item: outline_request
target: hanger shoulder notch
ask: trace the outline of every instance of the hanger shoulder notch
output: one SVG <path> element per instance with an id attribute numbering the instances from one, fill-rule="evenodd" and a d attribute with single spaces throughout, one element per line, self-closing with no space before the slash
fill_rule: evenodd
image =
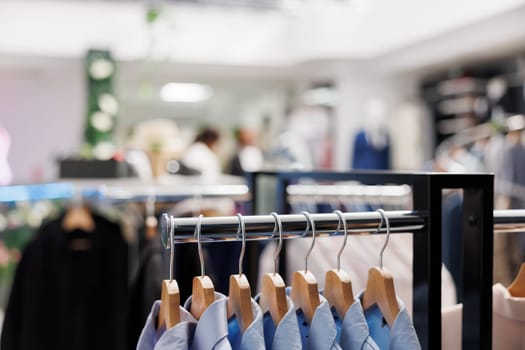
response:
<path id="1" fill-rule="evenodd" d="M 165 280 L 162 282 L 161 293 L 161 305 L 158 320 L 158 327 L 165 323 L 167 329 L 171 328 L 180 322 L 180 297 L 178 283 L 174 280 Z"/>
<path id="2" fill-rule="evenodd" d="M 190 311 L 193 316 L 197 319 L 199 319 L 208 306 L 212 304 L 215 301 L 214 286 L 211 280 L 208 276 L 199 276 L 193 278 L 192 287 L 192 299 Z"/>
<path id="3" fill-rule="evenodd" d="M 242 332 L 246 330 L 253 321 L 254 317 L 251 305 L 251 291 L 249 283 L 245 275 L 244 274 L 231 275 L 229 285 L 228 308 L 228 316 L 230 317 L 234 315 L 236 316 Z"/>
<path id="4" fill-rule="evenodd" d="M 260 303 L 263 311 L 269 311 L 275 325 L 278 325 L 288 310 L 288 305 L 286 297 L 286 286 L 282 278 L 279 274 L 267 273 L 263 276 L 261 298 Z"/>
<path id="5" fill-rule="evenodd" d="M 327 271 L 325 279 L 324 295 L 330 306 L 334 306 L 340 319 L 343 319 L 346 313 L 354 301 L 354 297 L 351 280 L 343 270 L 334 270 Z"/>
<path id="6" fill-rule="evenodd" d="M 509 285 L 508 289 L 510 294 L 514 297 L 525 297 L 525 263 L 522 263 L 522 264 L 518 273 L 516 277 L 513 282 Z"/>
<path id="7" fill-rule="evenodd" d="M 297 271 L 293 273 L 291 297 L 296 308 L 300 308 L 303 312 L 308 323 L 312 321 L 316 308 L 320 305 L 320 301 L 317 282 L 313 274 L 308 271 Z"/>
<path id="8" fill-rule="evenodd" d="M 68 208 L 62 221 L 62 226 L 64 230 L 69 232 L 78 229 L 82 230 L 86 232 L 91 232 L 95 230 L 95 223 L 92 215 L 90 210 L 84 205 L 80 206 L 72 206 Z"/>
<path id="9" fill-rule="evenodd" d="M 395 320 L 399 312 L 399 307 L 396 296 L 392 275 L 385 268 L 381 269 L 377 267 L 373 267 L 369 271 L 366 288 L 363 294 L 362 301 L 363 309 L 366 310 L 376 304 L 390 327 L 392 327 Z"/>

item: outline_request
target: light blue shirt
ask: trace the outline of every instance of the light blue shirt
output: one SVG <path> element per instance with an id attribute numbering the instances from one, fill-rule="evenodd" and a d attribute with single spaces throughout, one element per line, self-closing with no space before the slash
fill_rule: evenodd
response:
<path id="1" fill-rule="evenodd" d="M 245 331 L 241 333 L 238 321 L 235 316 L 228 321 L 228 339 L 233 349 L 248 350 L 256 349 L 265 350 L 263 318 L 263 314 L 261 309 L 254 299 L 251 299 L 251 306 L 254 318 L 251 323 Z"/>
<path id="2" fill-rule="evenodd" d="M 228 333 L 227 306 L 227 298 L 221 293 L 215 292 L 215 300 L 202 314 L 197 324 L 194 335 L 192 347 L 192 350 L 230 350 L 232 349 L 227 337 Z M 190 310 L 192 297 L 190 296 L 185 302 L 184 307 L 186 310 Z"/>
<path id="3" fill-rule="evenodd" d="M 319 350 L 340 350 L 341 348 L 337 341 L 337 328 L 329 305 L 326 299 L 321 295 L 319 295 L 320 300 L 320 304 L 315 311 L 310 325 L 307 323 L 303 313 L 301 310 L 297 310 L 296 314 L 300 331 L 302 344 L 302 349 Z M 290 293 L 291 289 L 287 287 L 287 293 Z"/>
<path id="4" fill-rule="evenodd" d="M 267 350 L 301 350 L 302 346 L 301 335 L 299 330 L 298 321 L 292 300 L 287 295 L 286 298 L 288 307 L 287 311 L 276 327 L 269 311 L 263 315 L 264 334 L 265 346 Z M 259 295 L 254 299 L 259 300 L 260 296 Z"/>
<path id="5" fill-rule="evenodd" d="M 147 318 L 146 322 L 137 344 L 137 350 L 156 350 L 169 349 L 186 350 L 190 348 L 192 341 L 195 328 L 197 322 L 191 314 L 181 307 L 180 310 L 181 321 L 173 327 L 166 331 L 165 325 L 163 325 L 157 329 L 157 322 L 160 309 L 161 301 L 157 299 L 154 303 L 151 311 Z"/>
<path id="6" fill-rule="evenodd" d="M 343 350 L 381 350 L 370 336 L 367 322 L 362 308 L 361 301 L 357 298 L 347 311 L 341 324 L 340 344 Z"/>
<path id="7" fill-rule="evenodd" d="M 388 325 L 376 304 L 364 312 L 365 317 L 370 331 L 370 335 L 379 347 L 380 349 L 401 350 L 416 350 L 421 349 L 421 347 L 411 319 L 402 301 L 398 297 L 397 301 L 400 309 L 391 329 Z M 358 296 L 359 300 L 361 300 L 363 294 L 363 290 Z"/>

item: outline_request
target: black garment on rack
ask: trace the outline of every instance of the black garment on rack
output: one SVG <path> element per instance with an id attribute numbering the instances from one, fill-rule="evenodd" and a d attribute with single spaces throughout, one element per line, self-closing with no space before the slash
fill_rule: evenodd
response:
<path id="1" fill-rule="evenodd" d="M 127 270 L 127 245 L 122 236 L 120 226 L 98 215 L 93 215 L 96 229 L 92 232 L 79 231 L 65 232 L 62 227 L 62 217 L 43 225 L 33 240 L 25 248 L 15 276 L 5 316 L 0 347 L 5 350 L 64 349 L 86 350 L 99 349 L 125 349 L 125 325 L 128 275 Z M 86 249 L 74 249 L 75 245 Z"/>
<path id="2" fill-rule="evenodd" d="M 135 349 L 140 335 L 152 306 L 155 300 L 159 300 L 161 295 L 161 282 L 163 278 L 163 267 L 166 266 L 159 235 L 156 239 L 146 240 L 139 254 L 139 265 L 130 289 L 130 295 L 128 307 L 127 328 L 127 341 L 129 350 Z"/>

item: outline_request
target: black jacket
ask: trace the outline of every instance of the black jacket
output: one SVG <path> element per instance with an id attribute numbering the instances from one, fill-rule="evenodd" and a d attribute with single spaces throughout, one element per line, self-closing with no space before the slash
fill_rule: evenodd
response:
<path id="1" fill-rule="evenodd" d="M 0 346 L 2 350 L 67 349 L 125 349 L 125 325 L 127 294 L 127 245 L 122 236 L 119 225 L 93 214 L 96 227 L 95 231 L 89 233 L 80 231 L 66 232 L 61 227 L 62 217 L 42 226 L 32 241 L 26 246 L 17 269 L 5 315 Z M 73 249 L 72 242 L 87 244 L 88 250 Z"/>

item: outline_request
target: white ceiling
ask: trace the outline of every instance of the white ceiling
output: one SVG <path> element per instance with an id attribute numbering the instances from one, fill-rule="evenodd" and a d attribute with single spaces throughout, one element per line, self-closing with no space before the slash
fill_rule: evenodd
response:
<path id="1" fill-rule="evenodd" d="M 399 60 L 399 50 L 425 44 L 434 39 L 449 35 L 504 14 L 525 13 L 525 0 L 355 0 L 344 2 L 306 2 L 310 5 L 289 12 L 267 11 L 253 11 L 248 9 L 176 4 L 165 5 L 160 19 L 152 28 L 146 23 L 143 3 L 132 2 L 64 1 L 51 1 L 1 0 L 0 5 L 0 55 L 69 58 L 83 57 L 88 48 L 109 48 L 118 60 L 129 61 L 147 58 L 158 60 L 204 64 L 280 67 L 316 60 L 331 59 L 376 59 L 393 55 Z M 508 39 L 508 34 L 498 34 L 499 25 L 476 37 L 470 36 L 456 48 L 461 49 L 483 46 L 485 38 L 500 43 Z M 525 38 L 525 15 L 521 29 L 512 30 Z M 448 53 L 434 52 L 438 55 Z"/>

